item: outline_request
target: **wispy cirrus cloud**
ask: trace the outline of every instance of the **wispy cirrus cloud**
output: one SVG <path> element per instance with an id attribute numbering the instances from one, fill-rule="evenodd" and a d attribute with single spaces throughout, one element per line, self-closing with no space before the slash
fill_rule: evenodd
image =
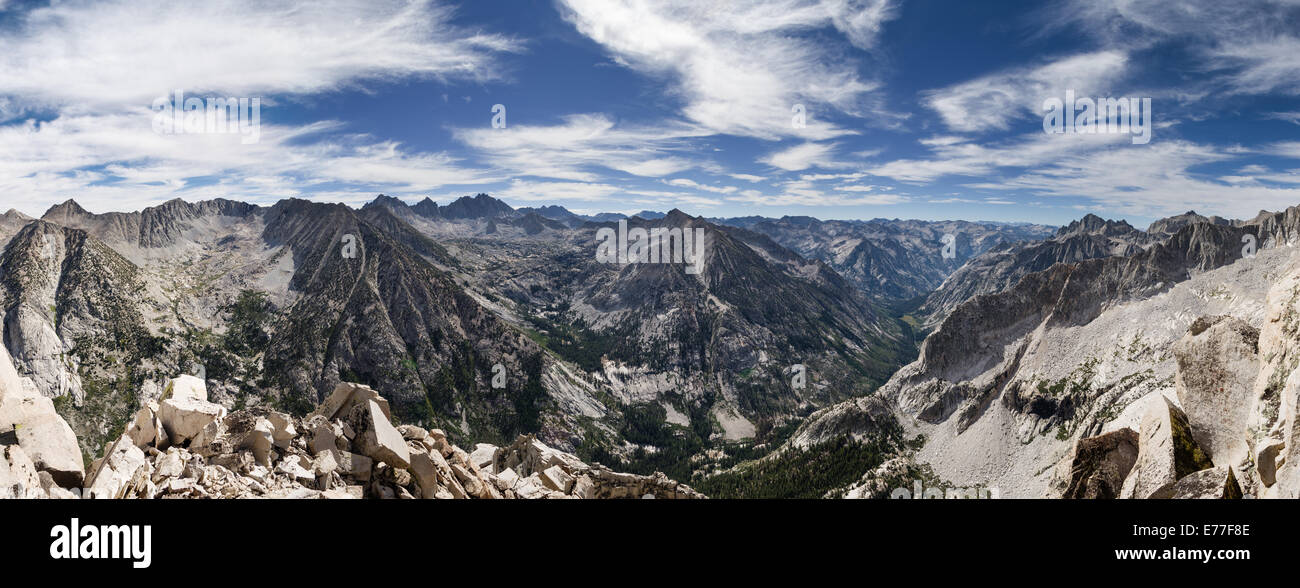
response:
<path id="1" fill-rule="evenodd" d="M 682 114 L 690 121 L 718 133 L 773 139 L 792 135 L 819 140 L 852 133 L 816 116 L 818 107 L 857 116 L 885 110 L 876 92 L 880 83 L 860 75 L 851 58 L 797 35 L 818 28 L 834 27 L 859 47 L 872 47 L 884 23 L 894 17 L 893 3 L 887 0 L 853 0 L 831 1 L 787 0 L 767 2 L 745 1 L 723 5 L 685 0 L 650 2 L 639 0 L 559 0 L 565 16 L 579 31 L 607 49 L 620 64 L 669 81 L 683 105 Z M 812 113 L 805 126 L 792 124 L 792 108 L 799 103 Z"/>
<path id="2" fill-rule="evenodd" d="M 0 38 L 0 94 L 36 106 L 132 109 L 176 88 L 235 95 L 300 95 L 331 91 L 349 85 L 417 77 L 491 79 L 504 72 L 496 56 L 523 49 L 520 42 L 509 37 L 460 29 L 449 24 L 453 10 L 435 1 L 378 0 L 364 4 L 339 0 L 240 0 L 188 3 L 182 8 L 166 0 L 59 2 L 20 14 L 18 29 Z"/>
<path id="3" fill-rule="evenodd" d="M 604 114 L 577 114 L 564 117 L 563 122 L 555 125 L 512 125 L 505 128 L 460 128 L 454 130 L 455 139 L 480 152 L 485 163 L 516 174 L 589 182 L 600 176 L 599 168 L 645 177 L 662 177 L 699 166 L 702 162 L 688 140 L 710 134 L 707 130 L 684 123 L 665 123 L 658 126 L 621 126 Z"/>
<path id="4" fill-rule="evenodd" d="M 155 133 L 151 100 L 179 88 L 192 95 L 260 97 L 266 107 L 280 99 L 297 100 L 377 82 L 428 78 L 484 81 L 505 75 L 497 57 L 524 47 L 511 37 L 461 29 L 450 23 L 454 11 L 441 2 L 380 0 L 363 4 L 333 0 L 310 2 L 293 0 L 202 2 L 179 7 L 174 2 L 148 1 L 60 2 L 9 15 L 15 21 L 0 39 L 0 119 L 0 179 L 0 191 L 28 206 L 42 206 L 74 196 L 91 210 L 116 210 L 150 205 L 172 197 L 205 198 L 224 196 L 256 201 L 298 195 L 310 187 L 316 196 L 355 200 L 354 193 L 423 191 L 450 184 L 480 184 L 502 178 L 441 151 L 410 150 L 400 143 L 349 131 L 347 121 L 325 120 L 285 123 L 262 117 L 260 142 L 246 146 L 234 135 Z"/>
<path id="5" fill-rule="evenodd" d="M 1020 67 L 987 75 L 947 87 L 924 92 L 923 102 L 938 114 L 950 129 L 960 132 L 976 132 L 1008 129 L 1012 122 L 1036 115 L 1041 117 L 1043 100 L 1050 97 L 1064 98 L 1066 90 L 1074 90 L 1081 96 L 1110 89 L 1115 82 L 1124 76 L 1128 58 L 1124 52 L 1109 50 L 1069 56 L 1036 66 Z"/>
<path id="6" fill-rule="evenodd" d="M 1294 25 L 1300 17 L 1300 3 L 1293 0 L 1239 0 L 1232 2 L 1213 0 L 1182 0 L 1178 2 L 1159 0 L 1066 0 L 1040 14 L 1044 32 L 1069 30 L 1086 34 L 1109 46 L 1130 49 L 1148 48 L 1172 40 L 1183 42 L 1199 57 L 1210 77 L 1192 84 L 1211 88 L 1215 91 L 1196 90 L 1201 94 L 1261 94 L 1275 92 L 1300 94 L 1300 33 Z"/>
<path id="7" fill-rule="evenodd" d="M 843 163 L 837 163 L 834 158 L 835 145 L 830 143 L 806 142 L 770 153 L 760 158 L 759 162 L 787 171 L 800 171 L 815 167 L 844 167 Z"/>
<path id="8" fill-rule="evenodd" d="M 1215 214 L 1231 218 L 1251 218 L 1261 210 L 1277 210 L 1300 202 L 1300 189 L 1287 186 L 1269 186 L 1254 182 L 1229 183 L 1197 170 L 1199 166 L 1236 160 L 1248 155 L 1235 150 L 1183 141 L 1164 141 L 1139 148 L 1116 147 L 1069 154 L 1044 166 L 997 181 L 973 184 L 972 187 L 1002 191 L 1027 190 L 1040 195 L 1068 198 L 1083 197 L 1108 210 L 1121 214 L 1155 217 L 1177 214 L 1190 209 L 1206 214 Z"/>
<path id="9" fill-rule="evenodd" d="M 49 204 L 74 197 L 91 211 L 132 210 L 182 195 L 192 199 L 229 197 L 258 202 L 302 195 L 305 188 L 346 184 L 359 193 L 421 193 L 449 184 L 481 184 L 504 179 L 497 172 L 473 167 L 446 153 L 406 152 L 397 142 L 381 141 L 362 135 L 340 134 L 341 123 L 326 120 L 298 127 L 263 123 L 260 142 L 243 146 L 238 135 L 161 135 L 153 132 L 146 117 L 135 114 L 105 114 L 97 115 L 64 115 L 46 122 L 31 121 L 0 126 L 0 194 L 37 214 Z M 322 188 L 337 195 L 338 188 Z"/>

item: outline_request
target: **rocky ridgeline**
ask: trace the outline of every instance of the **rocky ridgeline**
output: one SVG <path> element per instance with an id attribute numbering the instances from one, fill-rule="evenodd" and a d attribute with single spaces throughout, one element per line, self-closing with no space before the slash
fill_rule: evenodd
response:
<path id="1" fill-rule="evenodd" d="M 117 440 L 83 474 L 81 457 L 70 429 L 53 411 L 52 403 L 31 389 L 27 394 L 10 366 L 7 373 L 0 367 L 0 412 L 8 423 L 9 439 L 18 441 L 0 447 L 0 497 L 43 498 L 442 498 L 447 499 L 630 498 L 701 498 L 705 496 L 660 474 L 645 476 L 614 472 L 549 447 L 530 436 L 520 436 L 509 448 L 480 444 L 471 453 L 451 444 L 441 430 L 391 425 L 388 401 L 366 385 L 343 383 L 304 420 L 260 407 L 231 412 L 207 399 L 204 381 L 189 375 L 170 380 L 160 401 L 147 401 Z M 39 442 L 25 431 L 35 431 Z"/>

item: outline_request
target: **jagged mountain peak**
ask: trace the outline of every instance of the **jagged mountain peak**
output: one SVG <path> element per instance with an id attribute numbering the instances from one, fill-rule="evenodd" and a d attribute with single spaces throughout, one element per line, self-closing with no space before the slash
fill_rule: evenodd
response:
<path id="1" fill-rule="evenodd" d="M 677 208 L 673 208 L 668 213 L 664 214 L 661 218 L 670 222 L 685 222 L 696 219 Z M 648 220 L 656 220 L 638 214 L 641 218 L 645 218 Z"/>
<path id="2" fill-rule="evenodd" d="M 372 201 L 365 205 L 365 207 L 376 206 L 390 206 L 400 208 L 405 208 L 409 206 L 406 203 L 398 198 L 381 193 L 375 197 Z"/>
<path id="3" fill-rule="evenodd" d="M 72 198 L 63 202 L 52 206 L 42 215 L 41 219 L 49 219 L 63 217 L 89 215 L 91 214 Z"/>
<path id="4" fill-rule="evenodd" d="M 1096 234 L 1106 236 L 1111 236 L 1134 232 L 1138 230 L 1123 220 L 1113 220 L 1105 219 L 1095 214 L 1089 213 L 1080 219 L 1058 229 L 1056 236 L 1061 237 L 1080 234 Z"/>
<path id="5" fill-rule="evenodd" d="M 1209 223 L 1217 225 L 1229 225 L 1234 223 L 1218 216 L 1206 217 L 1197 213 L 1192 209 L 1185 213 L 1156 220 L 1148 227 L 1147 232 L 1154 234 L 1173 234 L 1189 224 L 1204 223 Z"/>
<path id="6" fill-rule="evenodd" d="M 502 201 L 484 193 L 480 193 L 472 197 L 468 196 L 462 197 L 445 206 L 440 208 L 440 213 L 443 218 L 452 219 L 493 218 L 513 215 L 515 209 Z"/>

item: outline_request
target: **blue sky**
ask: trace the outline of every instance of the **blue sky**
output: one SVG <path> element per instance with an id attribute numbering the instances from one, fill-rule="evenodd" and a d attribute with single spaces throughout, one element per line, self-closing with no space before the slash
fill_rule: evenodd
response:
<path id="1" fill-rule="evenodd" d="M 952 218 L 1063 223 L 1091 212 L 1143 226 L 1154 218 L 1190 210 L 1239 218 L 1300 203 L 1300 1 L 1058 0 L 1050 2 L 975 2 L 919 0 L 778 0 L 747 2 L 593 0 L 294 2 L 0 2 L 0 206 L 37 215 L 50 205 L 73 197 L 91 211 L 132 210 L 178 197 L 190 200 L 225 197 L 267 204 L 291 195 L 360 205 L 382 192 L 413 202 L 428 195 L 440 202 L 476 192 L 489 192 L 516 206 L 559 204 L 580 212 L 680 209 L 705 216 L 801 214 L 825 218 Z M 1151 141 L 1137 145 L 1124 134 L 1050 134 L 1043 132 L 1043 102 L 1071 90 L 1079 97 L 1151 99 Z M 256 98 L 262 103 L 256 143 L 237 133 L 166 133 L 156 129 L 154 100 L 180 88 L 190 97 Z M 494 104 L 505 105 L 505 128 L 492 127 Z M 794 106 L 803 105 L 805 125 L 794 125 Z"/>

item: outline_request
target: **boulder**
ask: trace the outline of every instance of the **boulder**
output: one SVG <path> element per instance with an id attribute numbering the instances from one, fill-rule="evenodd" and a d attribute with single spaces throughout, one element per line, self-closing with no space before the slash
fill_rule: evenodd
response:
<path id="1" fill-rule="evenodd" d="M 1186 415 L 1166 398 L 1162 397 L 1159 402 L 1153 402 L 1142 418 L 1137 460 L 1122 487 L 1121 498 L 1166 498 L 1175 482 L 1192 473 L 1213 467 L 1212 462 L 1194 438 Z"/>
<path id="2" fill-rule="evenodd" d="M 388 401 L 368 386 L 346 382 L 340 382 L 329 396 L 309 416 L 320 415 L 331 421 L 349 415 L 356 404 L 363 404 L 367 401 L 374 401 L 381 409 L 386 420 L 391 420 L 391 414 Z"/>
<path id="3" fill-rule="evenodd" d="M 350 443 L 345 436 L 341 424 L 337 422 L 332 423 L 318 415 L 311 418 L 310 427 L 312 437 L 309 443 L 309 448 L 315 455 L 333 449 L 346 450 Z"/>
<path id="4" fill-rule="evenodd" d="M 23 385 L 4 346 L 0 343 L 0 444 L 17 443 L 39 471 L 48 471 L 59 486 L 75 488 L 80 487 L 84 481 L 85 467 L 76 437 L 71 428 L 55 409 L 52 401 L 38 392 Z"/>
<path id="5" fill-rule="evenodd" d="M 404 439 L 410 441 L 414 441 L 423 444 L 428 437 L 427 431 L 420 427 L 412 425 L 401 425 L 397 427 L 397 429 Z"/>
<path id="6" fill-rule="evenodd" d="M 406 469 L 410 467 L 410 458 L 409 449 L 401 434 L 391 423 L 380 405 L 372 399 L 354 404 L 349 420 L 357 434 L 354 443 L 364 455 L 381 462 L 386 463 L 395 468 Z"/>
<path id="7" fill-rule="evenodd" d="M 152 477 L 152 481 L 157 483 L 166 478 L 171 478 L 180 477 L 184 475 L 186 467 L 186 463 L 179 450 L 173 449 L 161 455 L 155 462 Z"/>
<path id="8" fill-rule="evenodd" d="M 297 455 L 292 455 L 283 459 L 276 467 L 276 472 L 287 476 L 300 484 L 314 486 L 316 482 L 316 475 L 313 471 L 313 464 L 301 456 Z"/>
<path id="9" fill-rule="evenodd" d="M 14 424 L 14 432 L 18 443 L 32 460 L 38 471 L 48 472 L 60 487 L 69 488 L 81 488 L 84 478 L 83 458 L 75 436 L 66 421 L 55 413 L 51 404 L 47 412 L 42 410 L 40 414 L 32 414 L 19 423 Z M 49 399 L 41 398 L 35 402 L 49 402 Z"/>
<path id="10" fill-rule="evenodd" d="M 26 498 L 39 496 L 41 492 L 41 480 L 35 465 L 19 445 L 0 445 L 0 498 Z"/>
<path id="11" fill-rule="evenodd" d="M 1176 499 L 1240 499 L 1244 496 L 1232 468 L 1225 466 L 1220 466 L 1199 471 L 1182 478 L 1173 485 L 1169 493 L 1169 498 Z"/>
<path id="12" fill-rule="evenodd" d="M 259 464 L 265 467 L 270 467 L 272 448 L 274 444 L 274 427 L 270 420 L 265 418 L 257 418 L 254 422 L 252 430 L 245 434 L 242 441 L 237 447 L 241 449 L 248 449 L 252 451 L 255 459 Z"/>
<path id="13" fill-rule="evenodd" d="M 143 487 L 145 481 L 149 481 L 152 471 L 150 464 L 142 450 L 124 438 L 120 438 L 117 442 L 110 446 L 104 457 L 97 461 L 92 474 L 88 480 L 85 489 L 85 495 L 89 498 L 124 498 Z"/>
<path id="14" fill-rule="evenodd" d="M 1295 320 L 1300 314 L 1300 271 L 1293 271 L 1278 278 L 1271 287 L 1267 299 L 1267 316 L 1261 328 L 1259 356 L 1264 360 L 1255 383 L 1256 397 L 1255 418 L 1248 430 L 1254 431 L 1258 437 L 1254 440 L 1256 472 L 1261 488 L 1254 489 L 1252 494 L 1263 497 L 1300 498 L 1300 427 L 1296 426 L 1300 401 L 1300 370 L 1295 369 L 1300 360 L 1300 324 Z M 1247 470 L 1238 470 L 1247 478 Z"/>
<path id="15" fill-rule="evenodd" d="M 450 466 L 456 480 L 459 481 L 466 494 L 475 497 L 480 497 L 484 490 L 484 483 L 475 475 L 464 466 L 460 464 L 452 463 Z"/>
<path id="16" fill-rule="evenodd" d="M 184 401 L 208 401 L 205 381 L 193 375 L 184 374 L 169 380 L 163 391 L 163 398 Z"/>
<path id="17" fill-rule="evenodd" d="M 226 409 L 220 405 L 207 401 L 206 389 L 203 381 L 193 376 L 183 375 L 170 381 L 164 392 L 164 399 L 160 402 L 158 416 L 172 444 L 181 445 L 195 438 L 210 423 L 225 417 Z"/>
<path id="18" fill-rule="evenodd" d="M 575 478 L 567 473 L 556 464 L 544 470 L 540 474 L 540 478 L 544 486 L 553 490 L 567 494 L 572 489 L 575 482 Z"/>
<path id="19" fill-rule="evenodd" d="M 1060 498 L 1081 499 L 1114 499 L 1120 496 L 1125 480 L 1136 463 L 1139 450 L 1139 434 L 1131 429 L 1126 428 L 1088 438 L 1080 439 L 1058 468 L 1056 477 L 1053 482 L 1053 489 Z"/>
<path id="20" fill-rule="evenodd" d="M 1260 368 L 1258 356 L 1259 330 L 1236 317 L 1200 317 L 1191 326 L 1188 333 L 1174 345 L 1173 352 L 1177 362 L 1176 383 L 1178 400 L 1191 425 L 1192 435 L 1212 460 L 1221 464 L 1234 464 L 1246 462 L 1249 452 L 1247 433 L 1255 400 L 1255 381 Z"/>
<path id="21" fill-rule="evenodd" d="M 571 492 L 573 496 L 583 499 L 591 499 L 595 498 L 595 488 L 593 480 L 588 476 L 584 474 L 577 478 Z"/>
<path id="22" fill-rule="evenodd" d="M 372 475 L 373 461 L 366 456 L 335 449 L 330 449 L 317 455 L 312 466 L 313 472 L 319 477 L 332 472 L 336 472 L 357 481 L 368 481 Z"/>
<path id="23" fill-rule="evenodd" d="M 192 441 L 189 446 L 190 451 L 203 456 L 213 458 L 214 462 L 226 462 L 230 454 L 246 451 L 257 464 L 269 469 L 272 463 L 274 443 L 274 426 L 266 416 L 269 411 L 251 409 L 236 412 L 223 418 L 209 422 Z"/>
<path id="24" fill-rule="evenodd" d="M 438 481 L 438 470 L 433 457 L 425 450 L 412 450 L 410 454 L 411 464 L 410 471 L 420 489 L 423 498 L 430 499 L 435 498 L 439 488 Z"/>
<path id="25" fill-rule="evenodd" d="M 469 453 L 468 461 L 477 467 L 493 471 L 489 466 L 493 463 L 495 455 L 498 450 L 498 446 L 484 443 L 477 443 L 473 452 Z"/>
<path id="26" fill-rule="evenodd" d="M 160 408 L 156 401 L 149 400 L 137 411 L 133 420 L 128 426 L 126 433 L 137 447 L 143 448 L 147 446 L 164 447 L 168 444 L 166 433 L 157 415 Z"/>
<path id="27" fill-rule="evenodd" d="M 589 467 L 575 456 L 549 447 L 531 435 L 520 435 L 511 446 L 497 450 L 490 471 L 502 471 L 506 468 L 514 469 L 520 476 L 527 476 L 557 465 L 569 472 L 585 471 Z"/>
<path id="28" fill-rule="evenodd" d="M 283 413 L 271 411 L 266 417 L 271 426 L 271 432 L 274 445 L 281 449 L 287 449 L 292 441 L 298 434 L 291 416 Z"/>
<path id="29" fill-rule="evenodd" d="M 342 487 L 329 489 L 321 492 L 320 499 L 358 499 L 362 498 L 361 486 L 352 486 L 350 487 Z M 356 488 L 357 492 L 353 493 L 352 488 Z"/>

